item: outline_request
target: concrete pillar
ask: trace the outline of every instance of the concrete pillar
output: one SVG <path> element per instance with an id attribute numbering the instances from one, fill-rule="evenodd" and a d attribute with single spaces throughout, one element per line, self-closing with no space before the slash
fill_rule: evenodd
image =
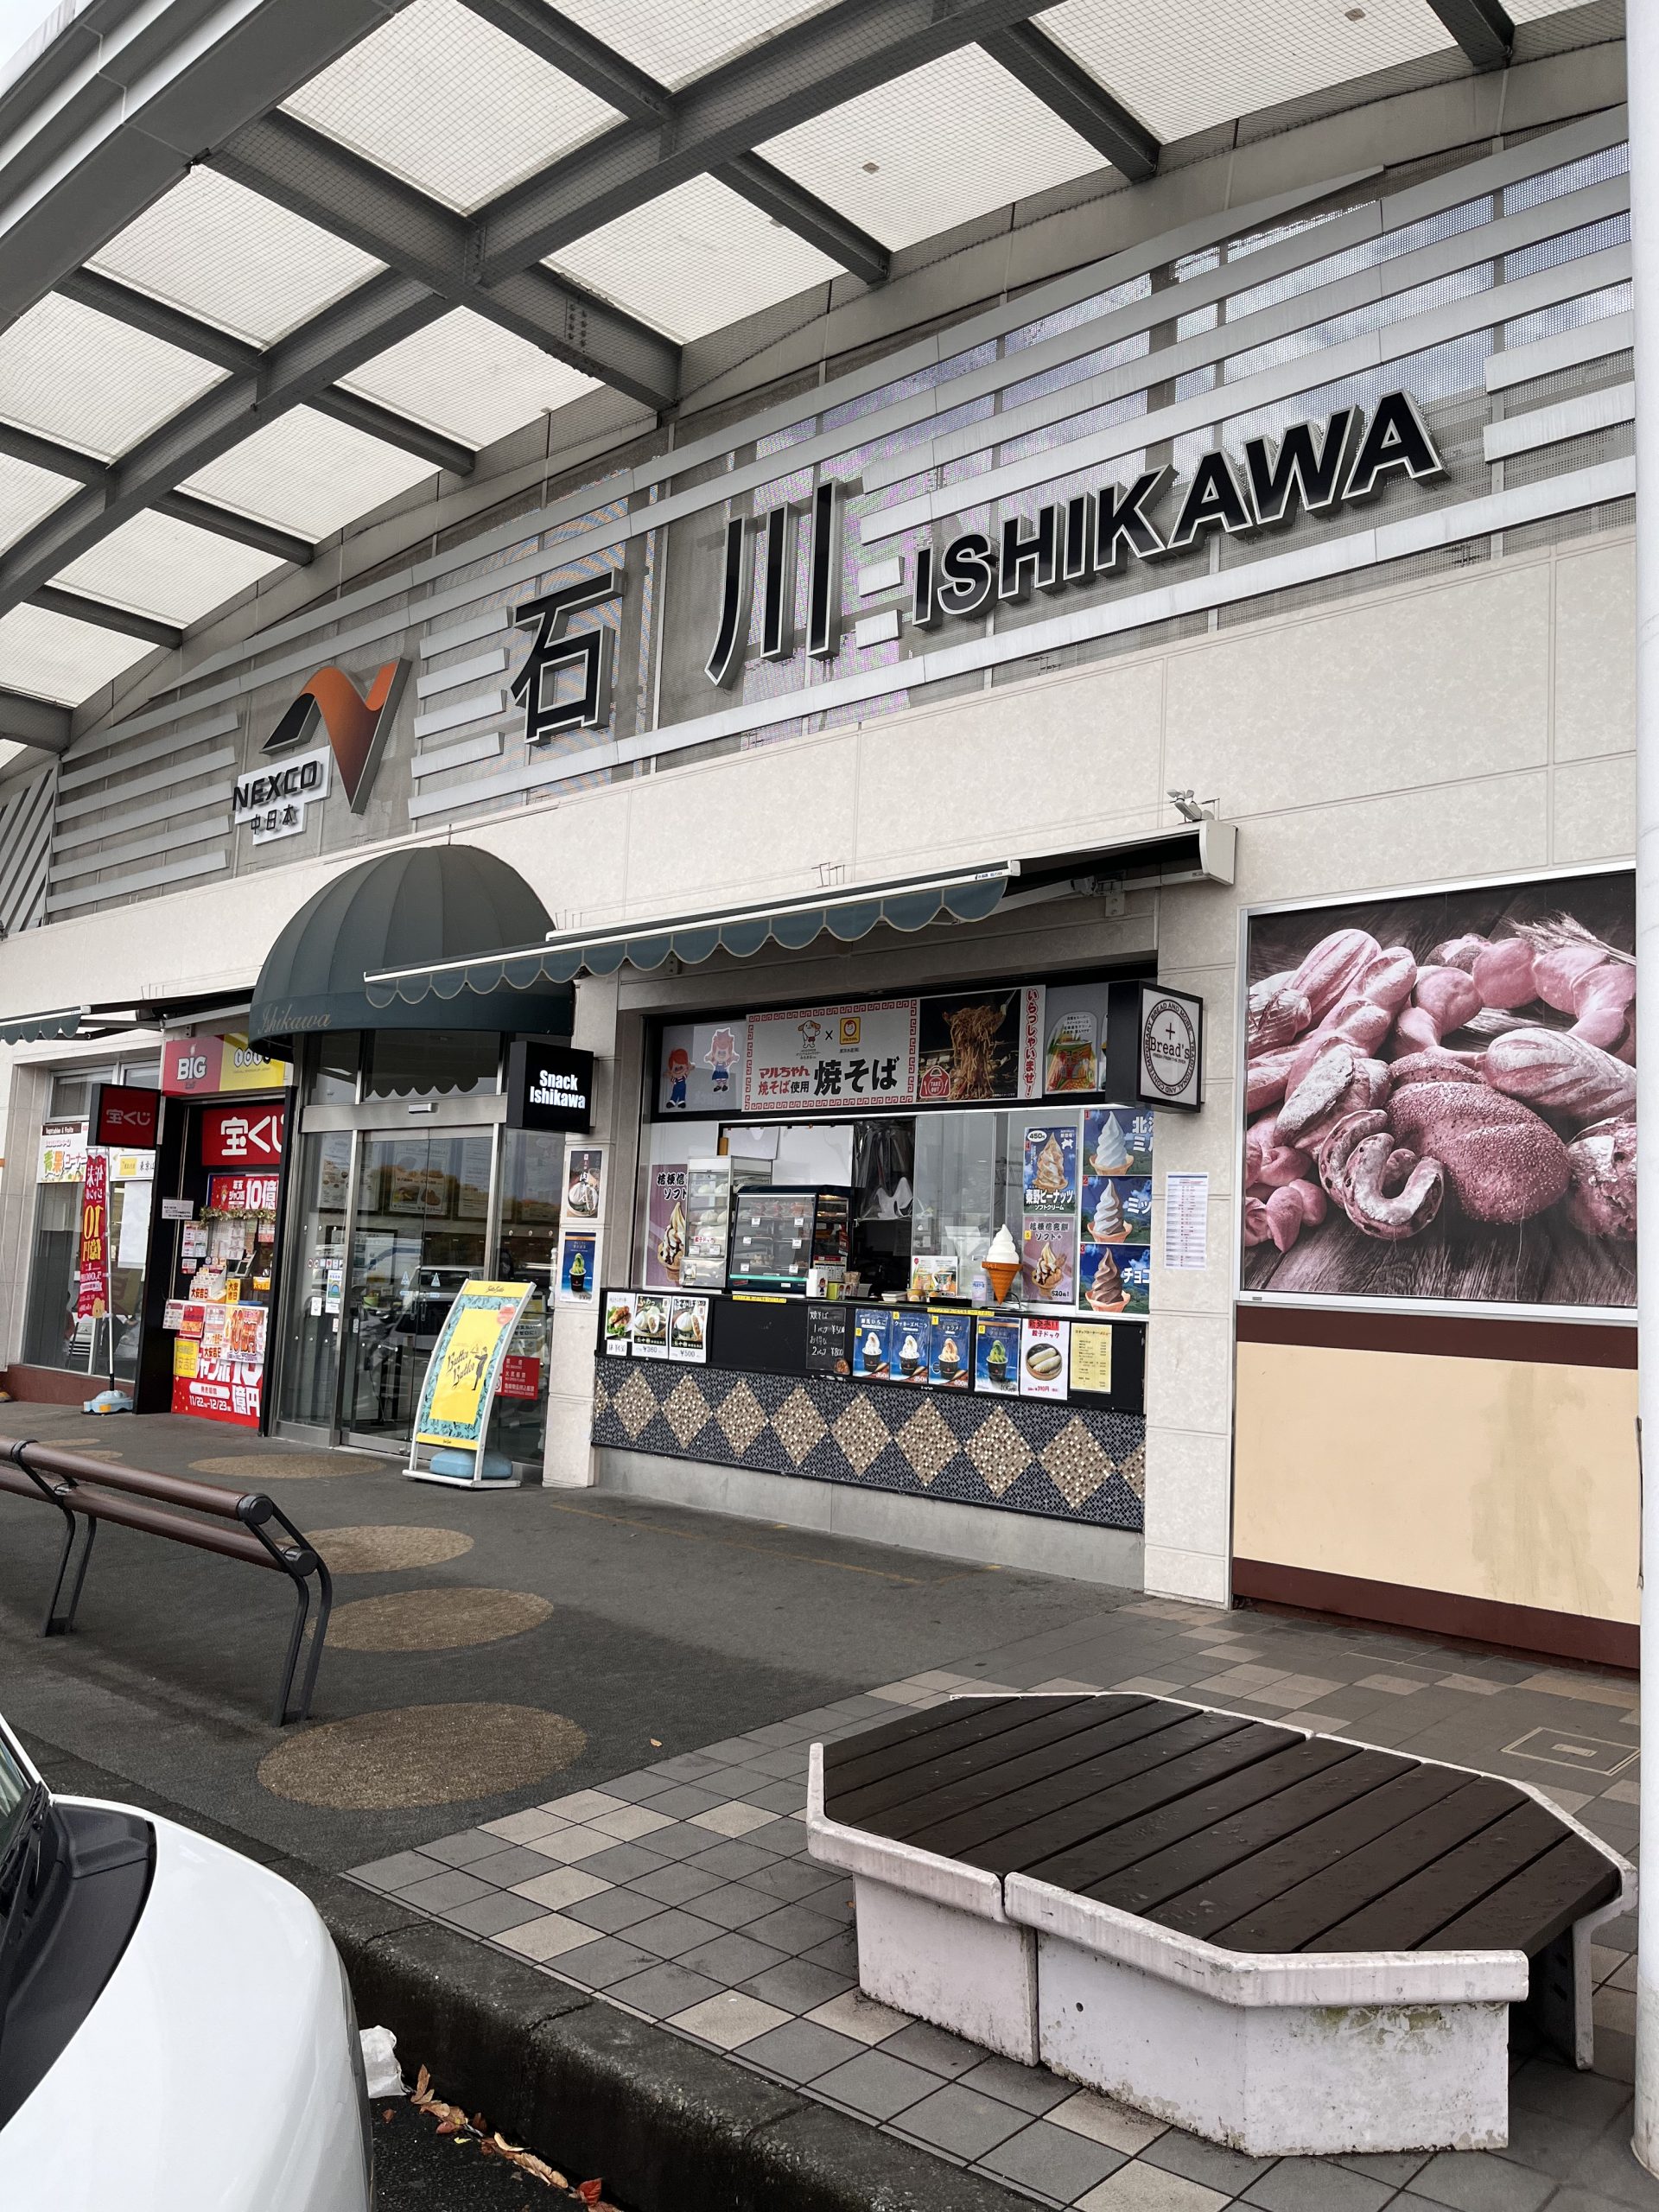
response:
<path id="1" fill-rule="evenodd" d="M 1637 900 L 1638 1065 L 1638 1326 L 1640 1431 L 1653 1462 L 1656 1487 L 1643 1486 L 1642 1532 L 1641 1719 L 1649 1751 L 1641 1778 L 1640 1834 L 1648 1872 L 1659 1859 L 1659 1605 L 1646 1592 L 1659 1593 L 1659 4 L 1642 0 L 1628 12 L 1626 26 L 1634 282 L 1637 485 L 1636 505 Z M 1644 1879 L 1640 1891 L 1633 2150 L 1644 2167 L 1659 2173 L 1659 1885 Z"/>
<path id="2" fill-rule="evenodd" d="M 572 1043 L 595 1054 L 594 1113 L 591 1135 L 569 1138 L 568 1145 L 601 1144 L 607 1147 L 599 1230 L 599 1276 L 594 1304 L 580 1306 L 553 1304 L 550 1332 L 547 1417 L 543 1481 L 546 1485 L 589 1487 L 596 1478 L 591 1438 L 594 1357 L 598 1317 L 598 1294 L 605 1283 L 626 1281 L 638 1152 L 641 1022 L 619 1014 L 619 987 L 615 979 L 595 979 L 578 982 Z"/>

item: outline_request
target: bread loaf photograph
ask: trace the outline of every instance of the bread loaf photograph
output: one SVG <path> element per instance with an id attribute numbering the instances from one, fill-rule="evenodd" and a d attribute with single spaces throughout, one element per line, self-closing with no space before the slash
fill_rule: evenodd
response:
<path id="1" fill-rule="evenodd" d="M 1248 925 L 1243 1287 L 1279 1293 L 1617 1309 L 1635 1305 L 1635 885 L 1630 871 L 1612 871 L 1255 915 Z"/>

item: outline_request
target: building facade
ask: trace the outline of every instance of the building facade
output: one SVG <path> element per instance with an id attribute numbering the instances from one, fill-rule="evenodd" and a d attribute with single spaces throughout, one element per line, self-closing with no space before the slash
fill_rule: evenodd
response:
<path id="1" fill-rule="evenodd" d="M 1608 44 L 1285 125 L 1120 189 L 973 226 L 875 294 L 799 302 L 703 343 L 700 398 L 666 425 L 596 396 L 384 512 L 312 568 L 255 593 L 79 717 L 68 753 L 0 785 L 9 1107 L 0 1217 L 13 1394 L 78 1394 L 108 1364 L 138 1395 L 307 1435 L 407 1451 L 423 1363 L 461 1280 L 533 1279 L 497 1442 L 523 1469 L 1219 1604 L 1236 1593 L 1608 1660 L 1633 1658 L 1636 1607 L 1630 300 L 1621 47 Z M 143 1085 L 161 1058 L 162 1145 L 112 1185 L 105 1228 L 128 1271 L 99 1333 L 78 1303 L 71 1190 L 93 1080 Z M 594 1056 L 588 1126 L 561 1133 L 519 1110 L 539 1063 L 516 1038 Z M 359 1007 L 301 1003 L 307 916 L 322 915 Z M 461 922 L 438 913 L 460 852 L 485 857 Z"/>

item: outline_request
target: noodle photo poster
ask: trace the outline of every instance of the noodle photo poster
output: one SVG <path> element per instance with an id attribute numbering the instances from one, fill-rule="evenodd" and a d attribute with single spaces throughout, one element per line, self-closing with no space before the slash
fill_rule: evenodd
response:
<path id="1" fill-rule="evenodd" d="M 1256 914 L 1249 922 L 1242 1285 L 1249 1292 L 1617 1311 L 1634 1306 L 1636 1285 L 1635 879 L 1623 870 Z"/>

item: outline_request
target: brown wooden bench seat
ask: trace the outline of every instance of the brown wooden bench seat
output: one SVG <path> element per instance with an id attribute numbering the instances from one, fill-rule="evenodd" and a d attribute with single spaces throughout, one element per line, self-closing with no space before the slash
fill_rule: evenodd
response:
<path id="1" fill-rule="evenodd" d="M 1507 2004 L 1522 1999 L 1582 2064 L 1590 2059 L 1588 1929 L 1629 1903 L 1630 1869 L 1539 1794 L 1507 1780 L 1158 1697 L 1084 1694 L 957 1699 L 815 1751 L 811 1850 L 858 1876 L 861 1980 L 867 1992 L 1030 2062 L 1037 2058 L 1247 2148 L 1370 2148 L 1502 2139 L 1508 2113 L 1503 2049 Z M 1397 2061 L 1357 2096 L 1363 2141 L 1320 2142 L 1349 2121 L 1309 2115 L 1311 2086 L 1288 2046 L 1276 2049 L 1282 2092 L 1275 2100 L 1243 2080 L 1230 2101 L 1222 2059 L 1211 2091 L 1189 2080 L 1192 2050 L 1254 2035 L 1259 2076 L 1274 2037 L 1306 2039 L 1310 2013 L 1340 2014 L 1398 2047 Z M 1148 2009 L 1190 2047 L 1167 2065 L 1142 2046 Z M 1412 2141 L 1382 2141 L 1401 2125 L 1367 2106 L 1415 2104 Z M 1420 2069 L 1441 2077 L 1427 2106 L 1413 2082 Z M 1134 2001 L 1161 1983 L 1156 2004 Z"/>

